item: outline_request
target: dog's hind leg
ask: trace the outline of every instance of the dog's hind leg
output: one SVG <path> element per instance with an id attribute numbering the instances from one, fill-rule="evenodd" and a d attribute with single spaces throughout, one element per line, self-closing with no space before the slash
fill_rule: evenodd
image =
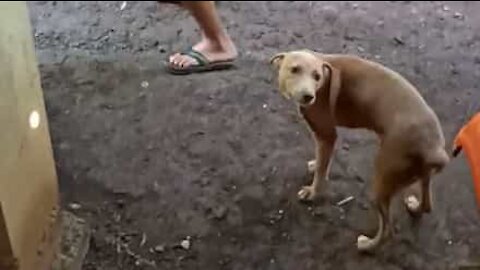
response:
<path id="1" fill-rule="evenodd" d="M 431 185 L 430 174 L 429 174 L 419 179 L 421 197 L 420 199 L 416 196 L 412 194 L 405 197 L 404 202 L 407 209 L 409 213 L 413 216 L 420 216 L 424 213 L 430 213 L 432 208 L 431 189 Z"/>
<path id="2" fill-rule="evenodd" d="M 422 180 L 422 202 L 421 207 L 423 212 L 426 213 L 430 213 L 432 209 L 431 187 L 431 181 L 430 176 L 429 176 Z"/>
<path id="3" fill-rule="evenodd" d="M 310 173 L 315 173 L 316 167 L 317 167 L 316 163 L 317 165 L 316 159 L 314 159 L 307 162 L 307 171 Z"/>
<path id="4" fill-rule="evenodd" d="M 372 239 L 364 235 L 360 235 L 357 240 L 357 249 L 363 252 L 372 251 L 378 247 L 387 236 L 391 235 L 392 231 L 391 231 L 389 210 L 392 197 L 408 183 L 407 179 L 411 178 L 411 175 L 409 174 L 407 169 L 409 164 L 408 160 L 397 154 L 392 158 L 392 154 L 395 147 L 395 141 L 391 141 L 388 143 L 383 143 L 375 162 L 375 176 L 373 180 L 374 204 L 378 217 L 378 228 L 376 234 Z"/>
<path id="5" fill-rule="evenodd" d="M 441 149 L 436 151 L 429 155 L 421 176 L 420 177 L 419 181 L 421 192 L 421 199 L 419 199 L 414 195 L 410 195 L 405 198 L 404 201 L 408 211 L 414 216 L 419 216 L 424 213 L 430 213 L 432 209 L 431 186 L 431 177 L 435 174 L 441 171 L 449 161 L 449 157 L 442 147 Z"/>

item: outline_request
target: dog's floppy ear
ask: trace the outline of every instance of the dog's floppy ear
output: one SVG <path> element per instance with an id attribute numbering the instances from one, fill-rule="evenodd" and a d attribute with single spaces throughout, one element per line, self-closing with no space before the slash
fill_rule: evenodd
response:
<path id="1" fill-rule="evenodd" d="M 329 90 L 329 104 L 332 115 L 334 115 L 336 111 L 336 105 L 340 90 L 341 85 L 340 74 L 340 70 L 334 67 L 329 63 L 328 62 L 324 62 L 322 67 L 324 72 L 324 74 L 328 76 Z"/>
<path id="2" fill-rule="evenodd" d="M 286 53 L 282 52 L 283 53 L 278 53 L 272 57 L 271 57 L 269 62 L 275 69 L 279 69 L 281 65 L 281 64 L 284 59 L 286 55 Z"/>

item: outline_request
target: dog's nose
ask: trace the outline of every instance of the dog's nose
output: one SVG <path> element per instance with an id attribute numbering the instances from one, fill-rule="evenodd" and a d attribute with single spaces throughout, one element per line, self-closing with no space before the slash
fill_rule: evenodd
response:
<path id="1" fill-rule="evenodd" d="M 314 98 L 314 96 L 309 94 L 305 94 L 304 96 L 303 94 L 302 101 L 305 104 L 309 104 Z"/>

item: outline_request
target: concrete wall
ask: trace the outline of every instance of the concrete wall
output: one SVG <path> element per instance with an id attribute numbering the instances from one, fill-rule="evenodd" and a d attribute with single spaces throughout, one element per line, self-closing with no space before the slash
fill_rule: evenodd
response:
<path id="1" fill-rule="evenodd" d="M 56 215 L 58 199 L 56 176 L 46 115 L 37 66 L 31 29 L 26 2 L 0 2 L 0 206 L 1 212 L 0 223 L 5 222 L 6 230 L 0 226 L 0 260 L 8 257 L 10 248 L 19 265 L 19 269 L 26 270 L 41 270 L 45 261 L 52 251 L 51 243 L 56 222 Z M 5 243 L 4 238 L 8 238 L 10 243 Z"/>

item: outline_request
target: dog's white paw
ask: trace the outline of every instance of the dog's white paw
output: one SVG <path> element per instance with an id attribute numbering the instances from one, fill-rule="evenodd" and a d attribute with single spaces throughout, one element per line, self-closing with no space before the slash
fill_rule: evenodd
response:
<path id="1" fill-rule="evenodd" d="M 415 214 L 419 213 L 421 209 L 420 210 L 421 206 L 420 202 L 416 196 L 412 195 L 408 196 L 404 199 L 404 202 L 406 206 L 408 211 Z"/>
<path id="2" fill-rule="evenodd" d="M 360 235 L 357 239 L 357 248 L 358 250 L 363 252 L 372 250 L 373 247 L 374 249 L 374 244 L 372 239 L 364 235 Z"/>
<path id="3" fill-rule="evenodd" d="M 297 193 L 299 200 L 304 201 L 312 201 L 316 199 L 318 195 L 316 191 L 310 186 L 305 186 Z"/>
<path id="4" fill-rule="evenodd" d="M 309 174 L 310 173 L 314 173 L 316 169 L 316 160 L 312 160 L 308 161 L 307 166 Z"/>

